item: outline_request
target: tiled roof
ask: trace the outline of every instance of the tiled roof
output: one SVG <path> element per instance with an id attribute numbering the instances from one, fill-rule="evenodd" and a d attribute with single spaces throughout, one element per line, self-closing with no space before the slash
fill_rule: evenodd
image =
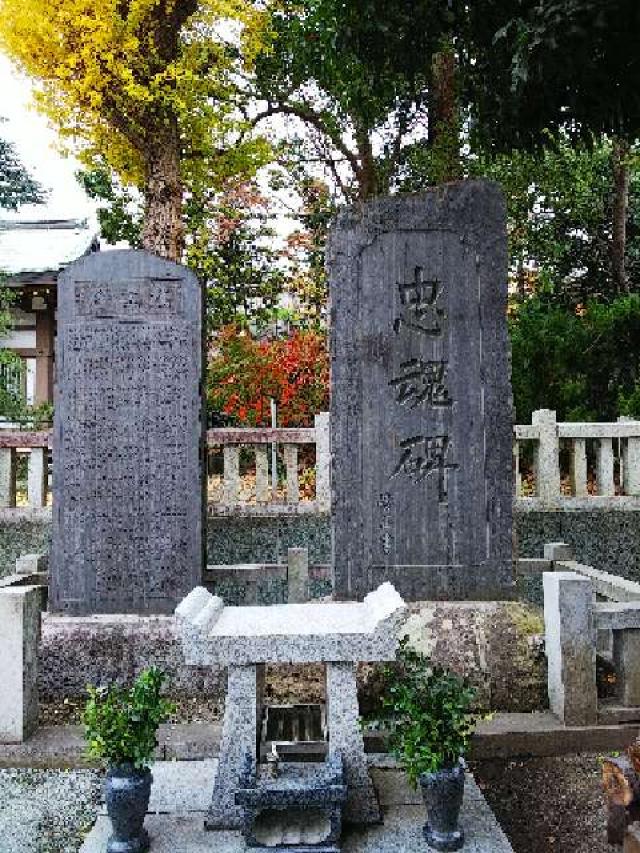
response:
<path id="1" fill-rule="evenodd" d="M 80 257 L 99 247 L 96 229 L 86 220 L 56 220 L 22 221 L 18 220 L 4 221 L 0 220 L 0 272 L 12 276 L 24 273 L 56 272 L 66 265 Z"/>

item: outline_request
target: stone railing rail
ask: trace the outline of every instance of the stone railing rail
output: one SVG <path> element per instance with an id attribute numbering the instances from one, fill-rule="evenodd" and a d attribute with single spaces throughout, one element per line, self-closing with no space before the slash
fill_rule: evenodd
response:
<path id="1" fill-rule="evenodd" d="M 532 413 L 532 424 L 514 426 L 514 468 L 515 494 L 521 506 L 540 507 L 585 508 L 614 503 L 619 506 L 640 504 L 640 421 L 624 418 L 614 422 L 557 422 L 555 411 L 542 409 Z M 532 469 L 536 496 L 526 497 L 522 475 L 522 464 L 527 443 L 533 443 Z M 595 488 L 595 495 L 589 491 L 590 479 Z"/>
<path id="2" fill-rule="evenodd" d="M 207 431 L 207 449 L 223 448 L 223 479 L 221 499 L 210 503 L 209 510 L 214 515 L 240 514 L 257 515 L 287 511 L 305 513 L 328 512 L 330 506 L 329 461 L 329 416 L 327 412 L 316 415 L 314 428 L 229 428 L 211 429 Z M 28 457 L 27 502 L 30 509 L 47 506 L 48 488 L 48 463 L 51 440 L 51 431 L 32 432 L 13 430 L 0 430 L 0 507 L 14 507 L 16 503 L 17 462 L 20 454 Z M 301 501 L 298 465 L 299 450 L 302 445 L 315 445 L 316 463 L 315 501 Z M 241 500 L 240 452 L 243 447 L 252 449 L 255 455 L 255 503 Z M 286 475 L 284 501 L 273 492 L 269 475 L 269 462 L 270 450 L 273 445 L 282 445 Z"/>
<path id="3" fill-rule="evenodd" d="M 330 508 L 330 486 L 329 413 L 321 413 L 315 416 L 314 428 L 220 428 L 207 430 L 207 444 L 209 449 L 217 446 L 223 448 L 223 479 L 222 500 L 208 505 L 210 512 L 216 515 L 277 513 L 285 510 L 295 512 L 328 512 Z M 298 464 L 300 446 L 314 444 L 316 456 L 315 469 L 316 477 L 315 500 L 301 502 Z M 241 447 L 251 447 L 255 455 L 255 503 L 241 502 L 240 452 Z M 270 446 L 282 445 L 286 474 L 284 503 L 279 499 L 270 486 L 269 471 L 269 458 Z"/>

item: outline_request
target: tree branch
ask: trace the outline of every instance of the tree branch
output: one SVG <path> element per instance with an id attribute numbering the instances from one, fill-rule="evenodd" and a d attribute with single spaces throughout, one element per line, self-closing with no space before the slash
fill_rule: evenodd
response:
<path id="1" fill-rule="evenodd" d="M 335 131 L 331 131 L 318 113 L 307 107 L 297 104 L 272 104 L 252 119 L 252 126 L 256 126 L 259 122 L 268 117 L 279 114 L 295 116 L 311 126 L 330 139 L 332 144 L 345 157 L 358 179 L 361 173 L 361 165 L 357 155 L 349 149 L 340 136 Z"/>

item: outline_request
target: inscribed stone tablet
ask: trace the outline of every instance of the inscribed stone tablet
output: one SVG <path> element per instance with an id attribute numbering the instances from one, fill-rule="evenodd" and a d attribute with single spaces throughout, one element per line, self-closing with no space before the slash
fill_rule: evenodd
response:
<path id="1" fill-rule="evenodd" d="M 201 424 L 201 297 L 199 283 L 190 271 L 144 252 L 116 251 L 93 254 L 76 262 L 61 275 L 58 286 L 57 376 L 54 430 L 54 498 L 51 585 L 51 609 L 76 614 L 121 612 L 168 613 L 200 581 L 202 561 L 202 492 L 200 468 Z"/>
<path id="2" fill-rule="evenodd" d="M 332 232 L 328 256 L 331 287 L 333 554 L 334 581 L 338 597 L 358 598 L 388 579 L 406 599 L 492 597 L 507 595 L 512 583 L 512 432 L 509 343 L 506 329 L 507 260 L 504 200 L 496 184 L 472 181 L 438 188 L 424 194 L 376 200 L 341 214 Z"/>

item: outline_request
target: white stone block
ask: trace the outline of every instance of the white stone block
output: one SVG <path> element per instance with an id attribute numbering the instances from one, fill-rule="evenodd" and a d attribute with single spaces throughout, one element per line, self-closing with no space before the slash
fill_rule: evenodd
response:
<path id="1" fill-rule="evenodd" d="M 19 743 L 26 739 L 36 729 L 38 714 L 37 681 L 37 654 L 40 626 L 41 593 L 39 588 L 34 586 L 0 588 L 0 685 L 0 743 Z"/>
<path id="2" fill-rule="evenodd" d="M 546 650 L 548 661 L 548 687 L 550 708 L 566 725 L 591 725 L 597 723 L 596 658 L 595 652 L 596 642 L 593 609 L 593 588 L 589 579 L 573 572 L 544 572 L 543 577 L 545 633 Z"/>
<path id="3" fill-rule="evenodd" d="M 16 574 L 23 574 L 27 575 L 47 572 L 49 562 L 47 554 L 25 554 L 17 558 L 15 566 Z"/>

